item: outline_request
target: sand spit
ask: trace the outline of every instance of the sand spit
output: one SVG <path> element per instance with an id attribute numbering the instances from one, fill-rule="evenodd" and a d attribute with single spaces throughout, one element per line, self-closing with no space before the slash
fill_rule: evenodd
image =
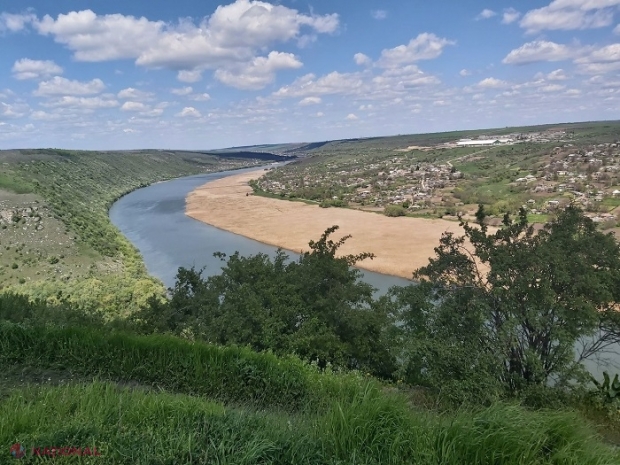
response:
<path id="1" fill-rule="evenodd" d="M 315 205 L 254 196 L 248 182 L 261 176 L 263 169 L 231 176 L 205 184 L 189 194 L 186 200 L 186 215 L 218 228 L 297 253 L 309 250 L 308 244 L 309 240 L 317 240 L 328 227 L 337 225 L 341 228 L 334 234 L 334 241 L 348 234 L 353 235 L 341 249 L 342 254 L 354 254 L 362 252 L 373 252 L 377 257 L 373 260 L 366 260 L 357 264 L 361 268 L 376 272 L 410 279 L 414 269 L 426 265 L 430 257 L 434 256 L 434 248 L 438 245 L 441 234 L 445 231 L 461 233 L 458 223 L 444 220 L 432 220 L 404 217 L 390 218 L 379 214 L 339 208 L 321 208 Z"/>

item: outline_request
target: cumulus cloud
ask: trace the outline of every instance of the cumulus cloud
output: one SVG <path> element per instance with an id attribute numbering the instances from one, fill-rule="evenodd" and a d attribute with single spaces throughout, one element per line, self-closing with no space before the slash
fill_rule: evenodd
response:
<path id="1" fill-rule="evenodd" d="M 12 68 L 13 77 L 19 80 L 35 79 L 46 78 L 55 75 L 63 74 L 63 69 L 51 60 L 33 60 L 26 58 L 24 58 L 15 62 Z"/>
<path id="2" fill-rule="evenodd" d="M 521 13 L 519 12 L 515 9 L 511 7 L 512 8 L 508 8 L 503 11 L 502 19 L 502 23 L 505 24 L 511 24 L 516 21 L 521 17 Z"/>
<path id="3" fill-rule="evenodd" d="M 556 81 L 564 80 L 568 79 L 568 77 L 563 69 L 557 69 L 547 74 L 546 77 L 547 80 Z"/>
<path id="4" fill-rule="evenodd" d="M 459 73 L 460 76 L 464 77 L 468 76 L 472 74 L 471 71 L 470 71 L 466 69 L 462 69 Z"/>
<path id="5" fill-rule="evenodd" d="M 26 104 L 21 106 L 12 104 L 8 104 L 0 101 L 0 119 L 9 119 L 18 118 L 24 115 L 27 108 Z"/>
<path id="6" fill-rule="evenodd" d="M 129 87 L 122 90 L 118 92 L 117 96 L 119 99 L 139 101 L 137 100 L 146 100 L 152 98 L 153 94 L 149 92 L 145 92 L 134 88 Z"/>
<path id="7" fill-rule="evenodd" d="M 266 57 L 256 57 L 251 62 L 226 69 L 218 69 L 215 73 L 215 77 L 220 81 L 227 85 L 240 89 L 249 90 L 258 90 L 273 82 L 277 71 L 287 69 L 299 69 L 303 64 L 293 54 L 273 51 Z"/>
<path id="8" fill-rule="evenodd" d="M 358 120 L 358 118 L 355 114 L 351 113 L 347 115 L 345 119 L 348 120 L 352 121 L 354 120 Z"/>
<path id="9" fill-rule="evenodd" d="M 378 20 L 382 20 L 387 18 L 387 11 L 378 9 L 380 10 L 375 10 L 371 11 L 371 15 L 374 19 Z"/>
<path id="10" fill-rule="evenodd" d="M 542 40 L 529 42 L 516 49 L 513 50 L 501 61 L 505 64 L 512 64 L 516 65 L 533 63 L 543 61 L 560 61 L 575 58 L 580 52 L 579 50 L 566 45 Z"/>
<path id="11" fill-rule="evenodd" d="M 319 97 L 306 97 L 299 102 L 299 105 L 304 106 L 309 105 L 320 104 L 323 100 Z"/>
<path id="12" fill-rule="evenodd" d="M 215 68 L 226 62 L 251 59 L 255 51 L 279 42 L 286 42 L 299 37 L 303 28 L 308 28 L 315 33 L 332 33 L 337 30 L 339 23 L 338 15 L 305 15 L 287 7 L 260 1 L 238 0 L 231 4 L 218 6 L 214 13 L 197 25 L 189 20 L 181 20 L 178 25 L 118 14 L 96 15 L 92 10 L 75 11 L 60 15 L 55 19 L 47 15 L 35 23 L 35 27 L 41 34 L 52 35 L 57 42 L 64 44 L 74 52 L 74 58 L 79 61 L 102 61 L 125 58 L 135 59 L 137 64 L 154 67 L 166 67 L 195 72 L 197 67 Z M 179 77 L 197 77 L 189 73 Z"/>
<path id="13" fill-rule="evenodd" d="M 494 11 L 490 9 L 484 9 L 477 15 L 476 20 L 490 19 L 498 14 Z"/>
<path id="14" fill-rule="evenodd" d="M 491 77 L 490 77 L 480 81 L 477 85 L 477 87 L 485 89 L 495 89 L 505 87 L 509 84 L 505 81 Z"/>
<path id="15" fill-rule="evenodd" d="M 579 30 L 605 27 L 613 24 L 614 8 L 620 5 L 620 0 L 554 0 L 548 6 L 528 11 L 519 23 L 529 33 L 536 33 L 545 30 Z"/>
<path id="16" fill-rule="evenodd" d="M 182 82 L 190 83 L 199 82 L 202 78 L 202 71 L 198 70 L 180 70 L 177 75 L 177 79 Z"/>
<path id="17" fill-rule="evenodd" d="M 211 99 L 211 96 L 207 93 L 203 93 L 199 94 L 195 94 L 191 96 L 190 95 L 191 100 L 198 101 L 207 101 Z"/>
<path id="18" fill-rule="evenodd" d="M 39 96 L 77 95 L 86 95 L 99 93 L 105 89 L 105 85 L 101 79 L 94 79 L 88 82 L 82 82 L 75 80 L 71 80 L 58 76 L 56 76 L 50 80 L 39 82 L 38 89 L 33 92 L 34 95 Z"/>
<path id="19" fill-rule="evenodd" d="M 381 56 L 377 64 L 383 68 L 396 67 L 422 60 L 434 59 L 440 56 L 446 46 L 455 44 L 455 42 L 444 38 L 441 38 L 431 33 L 422 33 L 405 45 L 401 45 L 391 49 L 386 49 L 382 51 Z"/>
<path id="20" fill-rule="evenodd" d="M 52 100 L 41 105 L 48 107 L 63 107 L 84 110 L 94 110 L 104 108 L 111 108 L 116 107 L 120 104 L 117 100 L 103 97 L 78 97 L 66 95 L 60 98 Z"/>
<path id="21" fill-rule="evenodd" d="M 181 117 L 193 117 L 197 118 L 201 117 L 201 113 L 193 107 L 184 107 L 182 111 L 176 114 L 176 116 Z"/>
<path id="22" fill-rule="evenodd" d="M 264 53 L 275 44 L 292 41 L 315 40 L 318 34 L 334 34 L 339 28 L 339 18 L 337 14 L 303 14 L 294 9 L 257 0 L 237 0 L 232 3 L 218 6 L 214 12 L 197 23 L 190 19 L 183 19 L 175 23 L 152 21 L 144 17 L 118 14 L 98 15 L 90 10 L 74 11 L 54 17 L 46 15 L 40 19 L 32 15 L 26 16 L 4 15 L 0 22 L 5 29 L 18 30 L 31 23 L 33 28 L 41 34 L 50 36 L 73 52 L 73 58 L 78 61 L 95 62 L 123 59 L 133 59 L 137 65 L 152 68 L 167 68 L 177 71 L 177 79 L 182 82 L 198 82 L 204 70 L 216 70 L 220 81 L 241 88 L 259 88 L 272 80 L 272 71 L 262 71 L 265 59 L 273 70 L 294 67 L 290 58 L 287 65 L 278 66 L 275 62 L 282 61 L 283 57 L 260 57 L 259 52 Z"/>
<path id="23" fill-rule="evenodd" d="M 190 94 L 193 92 L 193 88 L 190 86 L 185 86 L 187 87 L 179 88 L 175 88 L 171 90 L 171 94 L 172 93 L 179 96 L 185 96 Z"/>
<path id="24" fill-rule="evenodd" d="M 17 32 L 23 30 L 27 25 L 36 21 L 36 16 L 32 14 L 12 14 L 4 12 L 0 14 L 0 32 L 7 31 L 13 32 Z"/>
<path id="25" fill-rule="evenodd" d="M 361 66 L 364 65 L 369 65 L 373 62 L 372 61 L 368 56 L 362 53 L 356 53 L 354 56 L 354 60 L 356 64 Z"/>
<path id="26" fill-rule="evenodd" d="M 363 86 L 363 80 L 357 74 L 333 72 L 318 78 L 313 74 L 308 74 L 297 79 L 290 85 L 282 87 L 273 94 L 275 97 L 299 97 L 323 95 L 336 94 L 353 94 L 358 92 Z"/>
<path id="27" fill-rule="evenodd" d="M 133 112 L 144 111 L 148 109 L 148 108 L 144 103 L 131 101 L 127 101 L 121 106 L 121 110 L 124 111 L 129 111 Z"/>

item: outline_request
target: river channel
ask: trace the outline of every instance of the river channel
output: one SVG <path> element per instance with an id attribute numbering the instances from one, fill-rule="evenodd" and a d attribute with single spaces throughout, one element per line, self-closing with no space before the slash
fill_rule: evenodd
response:
<path id="1" fill-rule="evenodd" d="M 112 222 L 139 250 L 150 274 L 158 278 L 168 287 L 174 287 L 176 273 L 179 267 L 189 268 L 193 266 L 198 269 L 205 268 L 203 277 L 220 273 L 223 262 L 212 256 L 216 251 L 231 255 L 237 251 L 243 256 L 265 253 L 271 257 L 275 256 L 277 248 L 214 227 L 193 219 L 185 215 L 185 199 L 190 192 L 208 182 L 232 175 L 250 171 L 257 168 L 249 168 L 180 178 L 155 184 L 132 192 L 118 200 L 111 208 L 109 214 Z M 376 294 L 384 294 L 391 286 L 410 284 L 409 280 L 362 270 L 363 280 L 377 289 Z M 286 251 L 292 260 L 297 260 L 298 254 Z M 319 238 L 308 237 L 308 241 Z"/>
<path id="2" fill-rule="evenodd" d="M 140 252 L 149 273 L 162 281 L 166 287 L 173 287 L 179 267 L 204 269 L 203 277 L 220 274 L 223 262 L 212 255 L 216 252 L 223 252 L 228 256 L 237 251 L 244 257 L 261 253 L 274 257 L 277 249 L 273 247 L 233 233 L 222 230 L 193 219 L 185 215 L 185 199 L 190 192 L 206 183 L 232 175 L 257 169 L 249 168 L 179 178 L 165 182 L 157 183 L 130 193 L 118 200 L 109 211 L 111 221 L 132 243 Z M 362 280 L 376 288 L 375 296 L 385 294 L 390 287 L 409 285 L 411 281 L 401 278 L 362 270 Z M 614 373 L 620 370 L 620 348 L 614 346 L 609 353 L 597 361 L 587 361 L 586 365 L 589 371 L 598 378 L 602 377 L 602 371 L 606 369 Z M 299 256 L 292 252 L 286 252 L 293 261 Z"/>

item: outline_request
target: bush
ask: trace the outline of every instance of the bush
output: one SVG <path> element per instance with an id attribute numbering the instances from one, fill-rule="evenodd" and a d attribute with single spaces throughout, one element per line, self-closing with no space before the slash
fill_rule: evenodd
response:
<path id="1" fill-rule="evenodd" d="M 384 211 L 384 215 L 385 215 L 389 217 L 394 217 L 405 216 L 406 214 L 406 210 L 400 205 L 389 205 L 385 207 Z"/>

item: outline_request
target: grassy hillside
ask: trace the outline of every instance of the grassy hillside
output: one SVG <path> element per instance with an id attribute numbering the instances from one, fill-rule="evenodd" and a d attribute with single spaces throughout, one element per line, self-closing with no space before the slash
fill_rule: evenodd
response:
<path id="1" fill-rule="evenodd" d="M 402 393 L 355 374 L 321 373 L 293 358 L 283 359 L 242 349 L 223 348 L 169 338 L 106 334 L 89 330 L 25 329 L 6 323 L 0 326 L 0 365 L 5 373 L 18 373 L 15 366 L 65 370 L 68 378 L 60 385 L 11 388 L 10 383 L 4 382 L 4 397 L 0 401 L 0 444 L 22 444 L 27 450 L 26 463 L 32 463 L 31 448 L 60 447 L 96 448 L 101 455 L 84 463 L 144 464 L 148 463 L 309 464 L 493 464 L 612 464 L 620 460 L 618 453 L 601 442 L 592 428 L 576 414 L 568 411 L 529 412 L 509 403 L 451 414 L 420 410 Z M 11 463 L 8 449 L 0 454 L 1 463 Z"/>
<path id="2" fill-rule="evenodd" d="M 154 182 L 182 176 L 250 166 L 260 162 L 251 159 L 247 160 L 188 152 L 157 151 L 93 152 L 48 149 L 0 151 L 0 207 L 2 235 L 0 242 L 0 286 L 14 289 L 54 301 L 66 299 L 86 307 L 102 306 L 113 313 L 129 313 L 145 303 L 149 296 L 163 294 L 163 285 L 147 275 L 139 253 L 109 221 L 108 210 L 112 203 L 126 193 Z"/>

